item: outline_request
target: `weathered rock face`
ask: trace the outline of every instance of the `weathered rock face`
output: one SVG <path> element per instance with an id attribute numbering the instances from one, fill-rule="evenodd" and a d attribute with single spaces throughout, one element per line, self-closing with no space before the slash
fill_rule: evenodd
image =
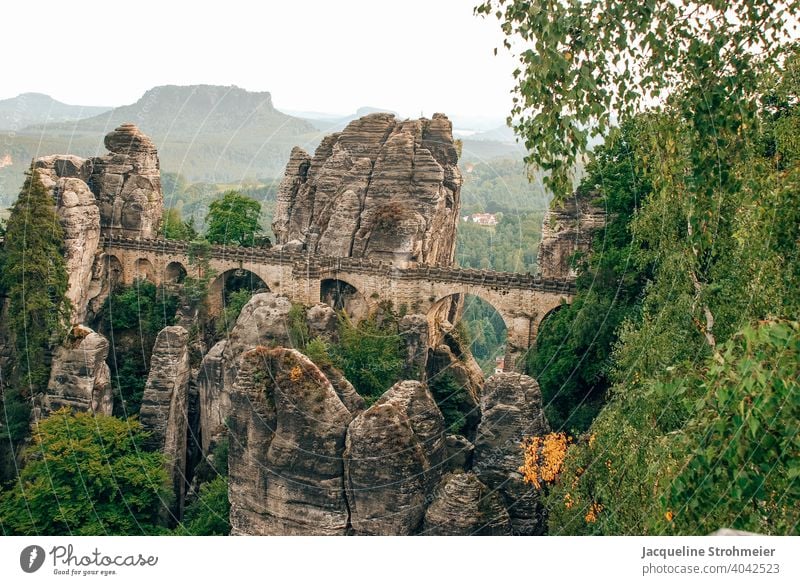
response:
<path id="1" fill-rule="evenodd" d="M 307 309 L 306 314 L 307 321 L 311 338 L 318 337 L 334 338 L 337 333 L 337 327 L 338 321 L 336 313 L 330 305 L 323 303 L 317 303 Z"/>
<path id="2" fill-rule="evenodd" d="M 347 427 L 352 417 L 325 376 L 307 357 L 292 349 L 259 347 L 244 354 L 231 394 L 229 471 L 232 533 L 255 535 L 344 535 L 347 529 L 348 511 L 344 495 L 342 455 Z"/>
<path id="3" fill-rule="evenodd" d="M 425 513 L 423 535 L 512 535 L 510 516 L 497 493 L 486 486 L 472 473 L 457 473 L 445 477 L 436 489 L 435 497 Z"/>
<path id="4" fill-rule="evenodd" d="M 207 454 L 211 451 L 213 443 L 226 435 L 225 420 L 230 412 L 230 397 L 225 385 L 225 368 L 224 357 L 227 341 L 221 341 L 213 346 L 203 358 L 197 373 L 196 384 L 198 389 L 199 415 L 200 430 L 203 452 Z"/>
<path id="5" fill-rule="evenodd" d="M 60 222 L 64 231 L 66 266 L 69 278 L 66 296 L 72 303 L 72 321 L 79 324 L 87 320 L 87 307 L 91 304 L 90 312 L 95 313 L 110 288 L 104 277 L 106 261 L 98 247 L 102 226 L 103 232 L 139 238 L 152 238 L 157 236 L 163 209 L 158 156 L 154 144 L 132 124 L 124 124 L 105 137 L 106 147 L 112 152 L 105 156 L 86 159 L 70 155 L 57 155 L 42 157 L 33 162 L 43 182 L 53 193 Z"/>
<path id="6" fill-rule="evenodd" d="M 432 119 L 399 121 L 391 114 L 375 113 L 351 122 L 343 131 L 325 137 L 312 157 L 300 148 L 293 149 L 279 192 L 273 228 L 277 244 L 294 248 L 301 247 L 311 253 L 340 257 L 367 257 L 384 259 L 400 264 L 415 262 L 450 264 L 454 258 L 456 229 L 462 181 L 450 122 L 443 114 L 435 114 Z"/>
<path id="7" fill-rule="evenodd" d="M 72 305 L 71 322 L 80 324 L 85 320 L 87 303 L 93 294 L 92 279 L 93 266 L 99 254 L 98 247 L 100 236 L 100 213 L 95 197 L 86 182 L 91 172 L 92 161 L 69 155 L 57 155 L 37 159 L 34 164 L 45 186 L 52 192 L 56 205 L 57 212 L 64 234 L 65 263 L 68 275 L 68 286 L 66 294 Z"/>
<path id="8" fill-rule="evenodd" d="M 457 409 L 466 422 L 464 432 L 469 438 L 473 436 L 481 417 L 481 411 L 479 405 L 479 397 L 484 381 L 483 374 L 480 367 L 471 354 L 463 349 L 455 337 L 447 334 L 443 337 L 445 342 L 429 350 L 427 364 L 427 379 L 433 388 L 438 383 L 446 382 L 446 378 L 451 378 L 456 387 L 464 390 L 463 392 L 451 393 L 443 396 L 435 395 L 438 401 L 447 400 L 448 405 Z"/>
<path id="9" fill-rule="evenodd" d="M 405 378 L 423 379 L 426 373 L 426 368 L 428 357 L 428 348 L 427 343 L 429 334 L 428 329 L 428 320 L 425 315 L 414 314 L 405 316 L 398 323 L 399 334 L 404 340 L 406 350 L 405 363 Z"/>
<path id="10" fill-rule="evenodd" d="M 488 379 L 481 394 L 481 405 L 482 417 L 476 433 L 473 469 L 480 480 L 500 493 L 509 512 L 515 534 L 539 534 L 544 528 L 541 507 L 537 490 L 524 483 L 518 469 L 521 463 L 521 443 L 524 438 L 546 434 L 550 430 L 544 414 L 541 393 L 538 383 L 532 378 L 518 373 L 496 374 Z"/>
<path id="11" fill-rule="evenodd" d="M 188 344 L 188 332 L 181 326 L 169 326 L 160 331 L 154 344 L 149 374 L 144 391 L 140 413 L 140 420 L 144 428 L 151 433 L 150 440 L 151 446 L 162 451 L 166 457 L 167 471 L 171 480 L 175 497 L 175 503 L 172 512 L 179 519 L 182 514 L 186 482 L 187 434 L 188 424 L 188 398 L 190 375 Z"/>
<path id="12" fill-rule="evenodd" d="M 197 381 L 201 411 L 200 419 L 203 450 L 207 453 L 212 444 L 225 433 L 224 421 L 229 415 L 231 406 L 229 393 L 238 372 L 239 362 L 242 354 L 258 346 L 266 346 L 270 347 L 290 345 L 288 325 L 288 317 L 291 306 L 289 299 L 270 293 L 260 293 L 253 296 L 243 308 L 227 340 L 217 343 L 204 357 L 199 370 Z"/>
<path id="13" fill-rule="evenodd" d="M 373 405 L 355 418 L 348 429 L 345 456 L 345 478 L 351 525 L 355 534 L 376 535 L 408 535 L 419 530 L 430 494 L 441 478 L 445 453 L 443 418 L 425 384 L 415 381 L 403 381 L 394 385 Z"/>
<path id="14" fill-rule="evenodd" d="M 543 278 L 564 278 L 576 276 L 576 268 L 571 260 L 576 252 L 585 253 L 589 251 L 596 231 L 604 227 L 606 219 L 606 211 L 595 201 L 599 196 L 595 192 L 581 197 L 577 193 L 559 205 L 554 203 L 543 218 L 542 238 L 538 251 L 537 261 L 539 272 Z"/>
<path id="15" fill-rule="evenodd" d="M 110 344 L 105 337 L 87 327 L 78 325 L 73 328 L 64 344 L 56 348 L 53 356 L 50 376 L 46 393 L 41 400 L 42 415 L 67 406 L 75 411 L 90 412 L 111 415 L 113 408 L 113 398 L 110 371 L 106 361 Z"/>
<path id="16" fill-rule="evenodd" d="M 153 238 L 157 236 L 162 216 L 163 206 L 158 154 L 152 141 L 133 124 L 123 124 L 105 136 L 105 145 L 110 154 L 92 159 L 92 171 L 88 182 L 96 197 L 99 207 L 102 227 L 111 233 L 136 238 Z"/>

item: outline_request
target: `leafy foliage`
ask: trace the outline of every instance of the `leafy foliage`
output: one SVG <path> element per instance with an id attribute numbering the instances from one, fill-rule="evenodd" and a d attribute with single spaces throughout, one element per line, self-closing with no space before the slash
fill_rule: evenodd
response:
<path id="1" fill-rule="evenodd" d="M 107 297 L 99 315 L 101 331 L 111 340 L 111 347 L 109 363 L 113 380 L 119 400 L 114 403 L 121 408 L 120 414 L 130 415 L 138 412 L 147 378 L 152 350 L 158 332 L 165 327 L 174 324 L 178 300 L 176 296 L 146 280 L 137 280 L 132 286 L 119 288 Z"/>
<path id="2" fill-rule="evenodd" d="M 232 291 L 228 296 L 222 313 L 217 320 L 216 325 L 216 331 L 218 336 L 223 337 L 230 333 L 242 309 L 248 302 L 252 296 L 252 292 L 246 289 L 242 289 L 237 291 Z"/>
<path id="3" fill-rule="evenodd" d="M 211 202 L 206 220 L 207 225 L 206 238 L 210 243 L 246 246 L 254 246 L 256 235 L 263 230 L 259 222 L 261 207 L 259 202 L 236 191 L 226 191 L 221 198 Z"/>
<path id="4" fill-rule="evenodd" d="M 752 87 L 754 72 L 763 62 L 770 66 L 778 59 L 787 39 L 786 19 L 800 10 L 797 0 L 776 3 L 759 0 L 735 0 L 728 2 L 677 0 L 646 0 L 636 3 L 607 0 L 547 0 L 533 4 L 523 0 L 486 0 L 474 10 L 481 15 L 495 14 L 508 38 L 503 42 L 508 49 L 519 47 L 519 66 L 514 72 L 516 83 L 510 120 L 530 153 L 525 161 L 551 173 L 544 181 L 562 198 L 571 190 L 569 171 L 586 148 L 590 136 L 603 136 L 618 118 L 623 120 L 642 110 L 646 103 L 667 93 L 683 93 L 688 87 L 705 88 L 714 84 L 726 98 L 736 103 L 746 87 Z M 716 108 L 720 103 L 714 94 L 706 104 Z"/>
<path id="5" fill-rule="evenodd" d="M 225 536 L 230 534 L 230 524 L 229 520 L 230 504 L 228 498 L 228 479 L 222 474 L 212 480 L 201 485 L 197 499 L 187 506 L 182 524 L 176 529 L 176 534 L 181 535 L 210 536 Z"/>
<path id="6" fill-rule="evenodd" d="M 466 398 L 467 389 L 457 381 L 452 373 L 446 371 L 436 375 L 428 381 L 429 388 L 444 418 L 444 422 L 448 433 L 455 434 L 463 434 L 468 422 L 466 417 L 469 413 L 462 410 L 469 402 Z"/>
<path id="7" fill-rule="evenodd" d="M 112 329 L 127 329 L 138 330 L 147 335 L 155 336 L 163 328 L 174 323 L 177 306 L 177 298 L 163 287 L 156 285 L 145 279 L 138 279 L 131 287 L 121 287 L 115 291 L 106 299 L 100 314 L 105 326 Z"/>
<path id="8" fill-rule="evenodd" d="M 354 325 L 345 314 L 339 314 L 339 342 L 331 345 L 329 349 L 334 365 L 343 371 L 346 377 L 353 385 L 361 396 L 369 403 L 374 402 L 390 387 L 400 379 L 404 366 L 402 337 L 398 334 L 396 321 L 387 317 L 379 323 L 375 315 Z"/>
<path id="9" fill-rule="evenodd" d="M 518 212 L 504 213 L 496 226 L 482 226 L 469 222 L 461 222 L 458 226 L 456 249 L 456 259 L 459 265 L 466 268 L 486 269 L 515 272 L 536 272 L 537 249 L 541 238 L 541 227 L 544 214 L 541 210 L 533 212 Z"/>
<path id="10" fill-rule="evenodd" d="M 578 196 L 601 200 L 609 217 L 607 225 L 596 237 L 590 255 L 580 260 L 576 294 L 571 304 L 563 306 L 544 320 L 538 332 L 536 344 L 527 357 L 527 371 L 540 382 L 548 419 L 553 427 L 577 433 L 586 430 L 602 405 L 610 383 L 611 355 L 618 338 L 617 331 L 624 320 L 635 318 L 642 294 L 651 272 L 650 261 L 636 262 L 636 255 L 639 244 L 634 238 L 630 225 L 638 208 L 652 189 L 643 175 L 646 165 L 635 153 L 636 143 L 641 137 L 646 119 L 640 121 L 628 123 L 612 135 L 606 145 L 598 148 L 592 161 L 587 167 L 587 174 L 578 191 Z"/>
<path id="11" fill-rule="evenodd" d="M 194 226 L 194 218 L 184 221 L 181 217 L 179 210 L 173 208 L 169 208 L 164 210 L 162 218 L 162 229 L 164 238 L 169 240 L 190 241 L 196 239 L 198 234 Z"/>
<path id="12" fill-rule="evenodd" d="M 37 170 L 30 170 L 21 192 L 11 211 L 7 226 L 4 245 L 0 259 L 0 289 L 7 297 L 7 325 L 14 352 L 14 365 L 10 382 L 20 397 L 28 397 L 45 389 L 49 375 L 47 355 L 49 346 L 66 332 L 70 311 L 69 301 L 65 297 L 68 279 L 63 256 L 63 232 L 55 212 L 51 196 L 39 177 Z"/>
<path id="13" fill-rule="evenodd" d="M 73 414 L 63 408 L 40 422 L 34 432 L 33 444 L 27 451 L 28 462 L 15 485 L 0 496 L 0 525 L 5 535 L 128 535 L 157 533 L 159 512 L 169 493 L 162 454 L 144 451 L 142 447 L 147 435 L 136 420 L 123 421 L 112 417 L 82 413 Z"/>
<path id="14" fill-rule="evenodd" d="M 491 304 L 474 295 L 465 295 L 465 306 L 462 317 L 461 323 L 466 331 L 465 338 L 469 340 L 469 348 L 470 352 L 486 375 L 493 375 L 496 366 L 495 359 L 504 355 L 505 343 L 507 335 L 506 326 L 501 316 Z"/>
<path id="15" fill-rule="evenodd" d="M 618 330 L 619 340 L 611 356 L 612 397 L 580 443 L 568 450 L 563 474 L 548 500 L 551 533 L 702 533 L 724 526 L 769 533 L 795 533 L 799 522 L 793 502 L 798 492 L 796 418 L 798 324 L 775 317 L 799 315 L 800 220 L 796 194 L 800 193 L 800 160 L 796 144 L 784 129 L 796 127 L 798 116 L 798 56 L 790 55 L 781 76 L 767 70 L 751 94 L 732 105 L 716 103 L 715 110 L 697 107 L 700 94 L 691 89 L 658 115 L 650 115 L 636 149 L 653 189 L 629 224 L 635 237 L 634 264 L 652 267 L 640 307 Z M 731 131 L 730 118 L 756 112 L 758 124 Z M 706 98 L 717 100 L 717 88 L 704 88 Z"/>
<path id="16" fill-rule="evenodd" d="M 310 333 L 306 317 L 306 311 L 304 306 L 297 303 L 293 303 L 287 316 L 288 324 L 288 330 L 289 336 L 292 346 L 301 350 L 306 347 L 310 340 Z"/>

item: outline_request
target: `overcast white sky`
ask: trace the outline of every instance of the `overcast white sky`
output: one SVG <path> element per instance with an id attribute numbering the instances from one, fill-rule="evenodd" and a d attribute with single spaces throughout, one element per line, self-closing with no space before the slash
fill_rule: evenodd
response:
<path id="1" fill-rule="evenodd" d="M 3 23 L 0 45 L 3 62 L 0 99 L 31 91 L 46 93 L 68 104 L 117 106 L 134 102 L 150 87 L 166 84 L 220 84 L 271 92 L 277 108 L 348 114 L 365 105 L 388 108 L 409 116 L 436 112 L 504 118 L 509 111 L 514 61 L 508 54 L 493 55 L 493 49 L 503 43 L 498 21 L 473 16 L 472 8 L 479 0 L 404 0 L 398 3 L 379 0 L 320 0 L 264 2 L 228 0 L 211 3 L 138 0 L 125 2 L 107 1 L 3 0 L 0 13 Z"/>

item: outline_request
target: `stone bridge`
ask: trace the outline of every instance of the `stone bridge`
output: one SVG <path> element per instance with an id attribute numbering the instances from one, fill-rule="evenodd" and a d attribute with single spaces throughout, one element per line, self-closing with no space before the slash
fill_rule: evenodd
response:
<path id="1" fill-rule="evenodd" d="M 230 278 L 256 275 L 258 287 L 288 297 L 291 301 L 308 305 L 323 301 L 361 316 L 377 308 L 380 303 L 390 301 L 396 309 L 432 316 L 441 314 L 440 309 L 457 295 L 472 294 L 491 304 L 502 317 L 507 328 L 506 368 L 512 368 L 517 358 L 534 343 L 540 322 L 551 312 L 572 299 L 575 291 L 574 281 L 563 279 L 544 279 L 533 275 L 426 265 L 399 267 L 388 262 L 367 259 L 322 257 L 271 249 L 212 246 L 207 258 L 214 275 L 209 291 L 208 305 L 212 314 L 218 314 L 222 307 L 225 287 Z M 140 239 L 106 236 L 101 243 L 105 254 L 104 266 L 110 281 L 131 284 L 136 278 L 145 278 L 156 284 L 180 283 L 187 275 L 200 277 L 198 263 L 190 261 L 188 243 L 159 239 Z"/>

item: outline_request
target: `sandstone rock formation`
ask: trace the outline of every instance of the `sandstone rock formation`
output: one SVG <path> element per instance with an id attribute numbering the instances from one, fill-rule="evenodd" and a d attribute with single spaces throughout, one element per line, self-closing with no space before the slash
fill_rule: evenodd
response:
<path id="1" fill-rule="evenodd" d="M 98 249 L 101 232 L 140 238 L 153 238 L 157 236 L 163 209 L 158 156 L 154 144 L 132 124 L 124 124 L 105 136 L 105 145 L 111 151 L 108 155 L 86 159 L 70 155 L 54 155 L 36 159 L 33 166 L 53 195 L 61 225 L 64 231 L 66 266 L 69 278 L 67 296 L 72 305 L 72 323 L 83 323 L 87 318 L 87 305 L 101 293 L 107 294 L 109 287 L 105 277 L 103 253 Z"/>
<path id="2" fill-rule="evenodd" d="M 448 471 L 463 471 L 471 468 L 474 451 L 474 445 L 465 437 L 461 435 L 447 435 L 446 440 L 446 452 L 445 469 Z"/>
<path id="3" fill-rule="evenodd" d="M 543 435 L 550 431 L 544 414 L 541 393 L 538 383 L 532 378 L 518 373 L 501 373 L 490 377 L 486 382 L 481 395 L 481 405 L 482 417 L 476 433 L 473 469 L 480 480 L 492 489 L 500 493 L 509 512 L 515 534 L 538 534 L 544 529 L 541 508 L 537 491 L 531 486 L 525 484 L 518 470 L 521 464 L 520 445 L 525 437 Z"/>
<path id="4" fill-rule="evenodd" d="M 355 418 L 348 429 L 345 456 L 345 485 L 352 529 L 356 534 L 373 535 L 409 535 L 419 530 L 429 497 L 442 475 L 445 446 L 443 419 L 426 385 L 417 381 L 403 381 L 394 385 L 373 405 Z"/>
<path id="5" fill-rule="evenodd" d="M 68 275 L 68 287 L 66 295 L 72 306 L 71 322 L 80 323 L 85 321 L 87 302 L 97 292 L 92 285 L 93 266 L 98 256 L 98 245 L 100 238 L 100 213 L 95 197 L 86 182 L 91 172 L 92 161 L 68 155 L 57 156 L 38 158 L 33 164 L 44 184 L 53 194 L 60 223 L 64 233 L 64 247 L 65 263 Z"/>
<path id="6" fill-rule="evenodd" d="M 512 534 L 510 517 L 498 494 L 487 487 L 472 472 L 453 474 L 445 477 L 436 489 L 435 496 L 424 516 L 423 535 L 508 535 Z"/>
<path id="7" fill-rule="evenodd" d="M 367 257 L 387 260 L 400 264 L 415 262 L 450 264 L 454 258 L 456 229 L 462 180 L 457 164 L 458 155 L 453 141 L 451 123 L 443 114 L 435 114 L 432 119 L 398 121 L 392 114 L 374 113 L 351 122 L 342 132 L 327 136 L 317 148 L 313 157 L 297 147 L 293 150 L 279 192 L 273 228 L 277 244 L 294 248 L 301 247 L 310 253 L 341 257 Z"/>
<path id="8" fill-rule="evenodd" d="M 133 124 L 123 124 L 105 136 L 105 146 L 111 152 L 107 155 L 94 158 L 89 183 L 96 197 L 100 210 L 102 227 L 111 233 L 129 237 L 152 238 L 157 236 L 162 214 L 163 207 L 158 154 L 152 141 Z"/>
<path id="9" fill-rule="evenodd" d="M 144 392 L 139 416 L 143 427 L 151 433 L 149 440 L 152 447 L 162 451 L 166 457 L 167 472 L 170 478 L 175 496 L 175 502 L 172 512 L 177 519 L 181 518 L 186 484 L 187 435 L 188 425 L 188 398 L 190 375 L 188 344 L 188 332 L 181 326 L 169 326 L 160 331 L 154 344 L 149 373 Z"/>
<path id="10" fill-rule="evenodd" d="M 201 411 L 200 419 L 203 450 L 207 453 L 215 440 L 225 434 L 225 421 L 230 413 L 230 400 L 229 393 L 238 372 L 239 362 L 242 354 L 258 346 L 286 346 L 290 344 L 288 325 L 288 317 L 291 306 L 289 299 L 270 293 L 260 293 L 253 296 L 243 308 L 227 339 L 218 343 L 206 354 L 200 366 L 197 381 Z"/>
<path id="11" fill-rule="evenodd" d="M 428 359 L 428 320 L 425 315 L 413 314 L 402 317 L 398 324 L 399 334 L 403 338 L 406 350 L 405 363 L 405 373 L 407 378 L 423 379 L 426 373 L 426 367 Z"/>
<path id="12" fill-rule="evenodd" d="M 232 533 L 258 535 L 344 535 L 347 528 L 348 510 L 344 495 L 342 455 L 347 427 L 352 417 L 325 376 L 307 357 L 292 349 L 258 347 L 244 354 L 231 394 L 229 471 Z"/>
<path id="13" fill-rule="evenodd" d="M 572 260 L 575 253 L 585 253 L 589 251 L 596 231 L 604 227 L 606 219 L 605 209 L 596 200 L 598 193 L 583 195 L 576 194 L 559 204 L 553 203 L 543 218 L 542 238 L 538 251 L 537 260 L 538 270 L 543 278 L 567 278 L 576 276 L 576 268 Z"/>
<path id="14" fill-rule="evenodd" d="M 47 390 L 40 403 L 43 416 L 62 407 L 68 407 L 76 411 L 91 412 L 108 415 L 112 415 L 113 399 L 110 371 L 106 363 L 109 347 L 109 341 L 102 335 L 85 326 L 76 325 L 72 329 L 66 341 L 54 351 Z"/>

